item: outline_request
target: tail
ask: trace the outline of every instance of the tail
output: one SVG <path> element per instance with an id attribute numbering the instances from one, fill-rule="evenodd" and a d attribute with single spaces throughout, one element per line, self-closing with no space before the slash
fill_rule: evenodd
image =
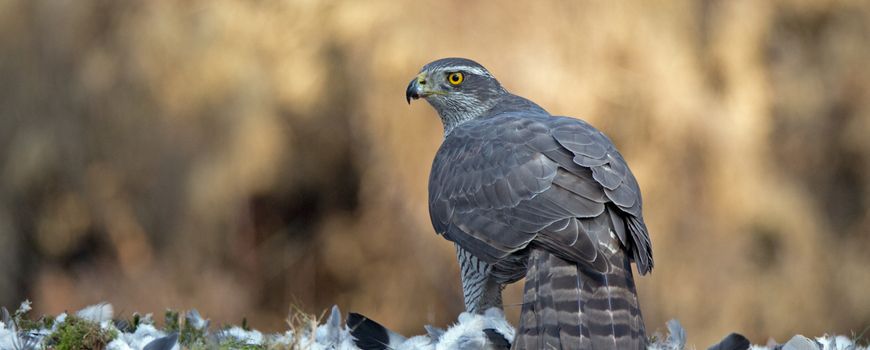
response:
<path id="1" fill-rule="evenodd" d="M 610 272 L 601 273 L 561 259 L 542 249 L 534 249 L 529 258 L 529 267 L 526 279 L 520 328 L 513 349 L 643 349 L 646 345 L 645 330 L 633 279 L 629 259 L 620 251 L 609 258 Z"/>

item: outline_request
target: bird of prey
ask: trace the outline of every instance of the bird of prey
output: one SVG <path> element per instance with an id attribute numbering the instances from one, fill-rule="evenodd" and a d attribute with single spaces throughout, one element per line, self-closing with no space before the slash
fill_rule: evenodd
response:
<path id="1" fill-rule="evenodd" d="M 513 347 L 519 349 L 640 349 L 646 344 L 645 331 L 630 264 L 634 260 L 641 275 L 650 272 L 653 266 L 651 244 L 643 218 L 639 186 L 622 156 L 607 136 L 584 121 L 568 117 L 554 116 L 532 101 L 508 92 L 485 67 L 469 59 L 445 58 L 426 64 L 406 89 L 406 100 L 424 98 L 437 112 L 444 126 L 444 139 L 434 159 L 429 180 L 429 207 L 431 220 L 436 232 L 454 243 L 461 270 L 461 281 L 467 311 L 481 313 L 492 307 L 502 307 L 501 291 L 505 285 L 526 278 L 520 326 Z"/>

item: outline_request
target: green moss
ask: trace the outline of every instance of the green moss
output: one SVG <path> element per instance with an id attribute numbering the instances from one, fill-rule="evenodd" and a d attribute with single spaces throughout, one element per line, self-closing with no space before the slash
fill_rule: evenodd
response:
<path id="1" fill-rule="evenodd" d="M 189 346 L 200 344 L 205 344 L 205 334 L 204 330 L 197 329 L 192 326 L 189 323 L 185 322 L 180 332 L 179 337 L 179 342 L 184 345 Z"/>
<path id="2" fill-rule="evenodd" d="M 48 339 L 48 343 L 52 349 L 59 350 L 95 350 L 104 349 L 108 343 L 117 337 L 117 332 L 113 330 L 104 330 L 96 323 L 85 320 L 74 316 L 69 316 L 64 322 L 60 324 L 58 328 Z"/>
<path id="3" fill-rule="evenodd" d="M 184 346 L 191 349 L 205 349 L 206 340 L 205 337 L 205 330 L 196 328 L 181 317 L 179 312 L 167 309 L 164 315 L 165 324 L 164 325 L 164 331 L 168 333 L 175 332 L 179 332 L 179 343 Z"/>
<path id="4" fill-rule="evenodd" d="M 54 325 L 55 319 L 54 317 L 50 316 L 43 316 L 40 320 L 40 328 L 50 329 Z"/>
<path id="5" fill-rule="evenodd" d="M 37 320 L 33 320 L 28 317 L 28 315 L 31 309 L 29 301 L 25 301 L 20 308 L 11 315 L 10 316 L 16 328 L 22 331 L 30 331 L 45 328 L 51 328 L 55 318 L 48 316 L 43 316 Z M 8 314 L 8 312 L 4 307 L 2 311 Z"/>
<path id="6" fill-rule="evenodd" d="M 174 332 L 178 332 L 180 329 L 179 312 L 167 309 L 164 316 L 165 323 L 164 326 L 164 330 L 168 333 Z"/>
<path id="7" fill-rule="evenodd" d="M 16 317 L 12 320 L 14 320 L 16 327 L 20 330 L 24 331 L 28 331 L 40 328 L 41 322 L 28 319 L 24 317 Z"/>
<path id="8" fill-rule="evenodd" d="M 265 350 L 266 348 L 265 346 L 248 344 L 244 342 L 234 338 L 229 338 L 223 340 L 219 345 L 218 349 L 223 350 Z"/>
<path id="9" fill-rule="evenodd" d="M 131 317 L 130 324 L 131 329 L 134 330 L 138 329 L 138 328 L 141 323 L 142 319 L 141 320 L 141 315 L 137 313 L 133 313 Z"/>

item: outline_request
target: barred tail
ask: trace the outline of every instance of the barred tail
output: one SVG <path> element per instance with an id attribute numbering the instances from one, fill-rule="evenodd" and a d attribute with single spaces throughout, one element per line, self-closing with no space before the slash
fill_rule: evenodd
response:
<path id="1" fill-rule="evenodd" d="M 645 331 L 628 257 L 619 252 L 610 257 L 611 270 L 606 273 L 601 273 L 561 259 L 541 249 L 534 249 L 529 259 L 529 268 L 526 279 L 520 327 L 513 349 L 643 349 L 646 345 Z"/>

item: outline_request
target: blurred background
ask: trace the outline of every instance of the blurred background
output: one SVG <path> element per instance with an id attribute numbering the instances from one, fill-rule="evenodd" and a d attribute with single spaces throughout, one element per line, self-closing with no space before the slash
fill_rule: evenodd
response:
<path id="1" fill-rule="evenodd" d="M 650 2 L 548 1 L 499 3 L 358 1 L 221 1 L 0 0 L 0 305 L 13 308 L 29 297 L 38 313 L 54 314 L 103 301 L 113 303 L 120 314 L 196 308 L 217 323 L 239 323 L 243 317 L 261 331 L 283 331 L 290 306 L 318 314 L 333 304 L 364 314 L 406 334 L 421 334 L 425 323 L 443 326 L 455 320 L 463 306 L 453 245 L 432 233 L 426 206 L 429 165 L 443 135 L 439 119 L 426 103 L 404 104 L 404 88 L 422 65 L 439 57 L 465 56 L 485 64 L 511 92 L 533 99 L 553 113 L 583 118 L 610 135 L 629 162 L 642 187 L 656 262 L 652 275 L 639 278 L 638 286 L 648 331 L 663 330 L 666 320 L 677 317 L 686 327 L 690 343 L 704 348 L 733 330 L 757 343 L 832 332 L 850 334 L 870 325 L 870 25 L 870 1 L 680 1 Z M 515 323 L 522 286 L 507 289 L 507 312 Z"/>

